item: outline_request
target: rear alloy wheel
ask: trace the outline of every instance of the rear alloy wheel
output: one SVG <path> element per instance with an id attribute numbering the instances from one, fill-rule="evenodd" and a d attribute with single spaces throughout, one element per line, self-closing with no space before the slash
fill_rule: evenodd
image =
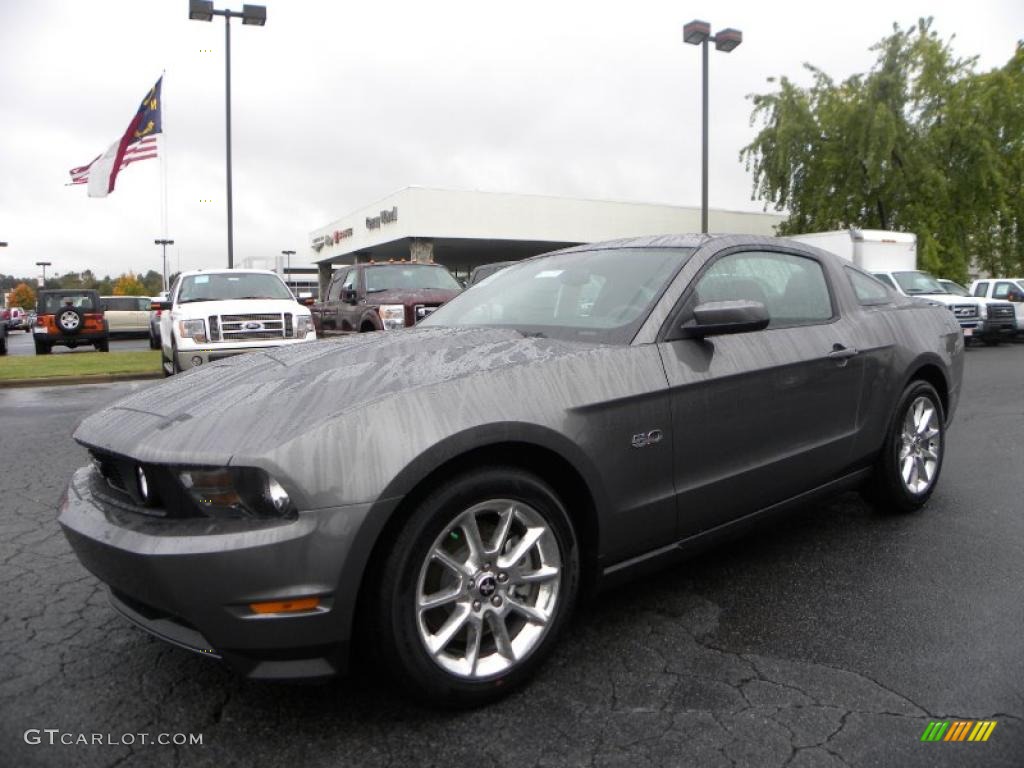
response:
<path id="1" fill-rule="evenodd" d="M 528 473 L 511 467 L 479 470 L 452 481 L 430 495 L 406 524 L 384 566 L 378 604 L 378 636 L 388 663 L 403 683 L 428 701 L 460 706 L 480 705 L 504 695 L 527 679 L 550 651 L 574 604 L 579 580 L 579 553 L 570 521 L 559 499 L 545 483 Z"/>
<path id="2" fill-rule="evenodd" d="M 941 401 L 932 385 L 922 381 L 911 382 L 903 394 L 876 465 L 868 495 L 874 503 L 886 511 L 911 512 L 923 506 L 933 493 L 941 470 L 944 453 L 945 419 Z"/>

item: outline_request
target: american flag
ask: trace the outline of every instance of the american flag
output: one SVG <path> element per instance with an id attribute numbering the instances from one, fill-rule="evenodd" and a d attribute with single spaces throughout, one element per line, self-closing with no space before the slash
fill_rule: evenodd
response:
<path id="1" fill-rule="evenodd" d="M 123 170 L 131 163 L 158 157 L 158 143 L 156 135 L 142 139 L 127 147 L 122 161 L 117 171 Z M 88 183 L 90 169 L 101 156 L 97 156 L 90 164 L 70 170 L 71 185 Z"/>
<path id="2" fill-rule="evenodd" d="M 162 76 L 145 96 L 123 135 L 106 150 L 87 165 L 69 170 L 71 185 L 87 184 L 89 197 L 105 197 L 113 190 L 119 172 L 134 162 L 157 157 L 158 148 L 157 135 L 162 133 Z"/>

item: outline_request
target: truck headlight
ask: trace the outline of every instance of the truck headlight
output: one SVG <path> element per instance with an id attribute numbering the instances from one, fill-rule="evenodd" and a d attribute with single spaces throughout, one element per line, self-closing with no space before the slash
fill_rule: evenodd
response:
<path id="1" fill-rule="evenodd" d="M 297 315 L 295 323 L 295 336 L 298 338 L 304 338 L 306 335 L 314 330 L 313 322 L 311 316 L 307 315 Z"/>
<path id="2" fill-rule="evenodd" d="M 983 320 L 988 318 L 988 303 L 982 303 L 979 308 L 979 315 Z"/>
<path id="3" fill-rule="evenodd" d="M 381 305 L 379 308 L 379 314 L 385 330 L 390 330 L 405 328 L 405 310 L 404 305 Z"/>
<path id="4" fill-rule="evenodd" d="M 278 481 L 262 470 L 254 468 L 232 467 L 208 469 L 183 469 L 178 475 L 182 485 L 199 507 L 215 516 L 268 518 L 273 517 L 287 517 L 294 512 L 288 493 Z"/>
<path id="5" fill-rule="evenodd" d="M 179 321 L 179 333 L 182 338 L 190 338 L 197 343 L 205 343 L 207 340 L 205 320 L 201 319 L 185 320 Z"/>

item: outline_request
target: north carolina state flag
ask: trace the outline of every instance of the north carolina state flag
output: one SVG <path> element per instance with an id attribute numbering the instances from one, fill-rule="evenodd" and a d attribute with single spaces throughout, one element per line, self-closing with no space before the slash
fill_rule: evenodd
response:
<path id="1" fill-rule="evenodd" d="M 105 197 L 113 191 L 118 173 L 133 162 L 158 157 L 158 134 L 162 133 L 161 106 L 162 76 L 145 96 L 124 134 L 103 153 L 87 165 L 70 170 L 71 184 L 88 184 L 88 197 Z"/>

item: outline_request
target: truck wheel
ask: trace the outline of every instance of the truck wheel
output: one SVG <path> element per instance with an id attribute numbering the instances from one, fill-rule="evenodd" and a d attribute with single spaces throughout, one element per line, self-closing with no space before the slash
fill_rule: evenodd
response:
<path id="1" fill-rule="evenodd" d="M 401 686 L 428 701 L 453 706 L 477 706 L 502 697 L 529 678 L 552 649 L 573 608 L 578 589 L 580 562 L 577 540 L 564 506 L 550 487 L 535 476 L 517 468 L 497 466 L 472 471 L 440 486 L 424 499 L 401 530 L 377 573 L 375 593 L 368 595 L 378 651 Z"/>
<path id="2" fill-rule="evenodd" d="M 987 337 L 983 339 L 983 343 L 987 346 L 994 347 L 999 345 L 1000 341 L 998 337 Z"/>
<path id="3" fill-rule="evenodd" d="M 875 463 L 873 476 L 865 491 L 865 496 L 883 512 L 908 513 L 921 508 L 932 495 L 941 471 L 944 453 L 945 421 L 941 400 L 931 384 L 918 380 L 910 383 L 900 398 L 880 453 Z"/>

